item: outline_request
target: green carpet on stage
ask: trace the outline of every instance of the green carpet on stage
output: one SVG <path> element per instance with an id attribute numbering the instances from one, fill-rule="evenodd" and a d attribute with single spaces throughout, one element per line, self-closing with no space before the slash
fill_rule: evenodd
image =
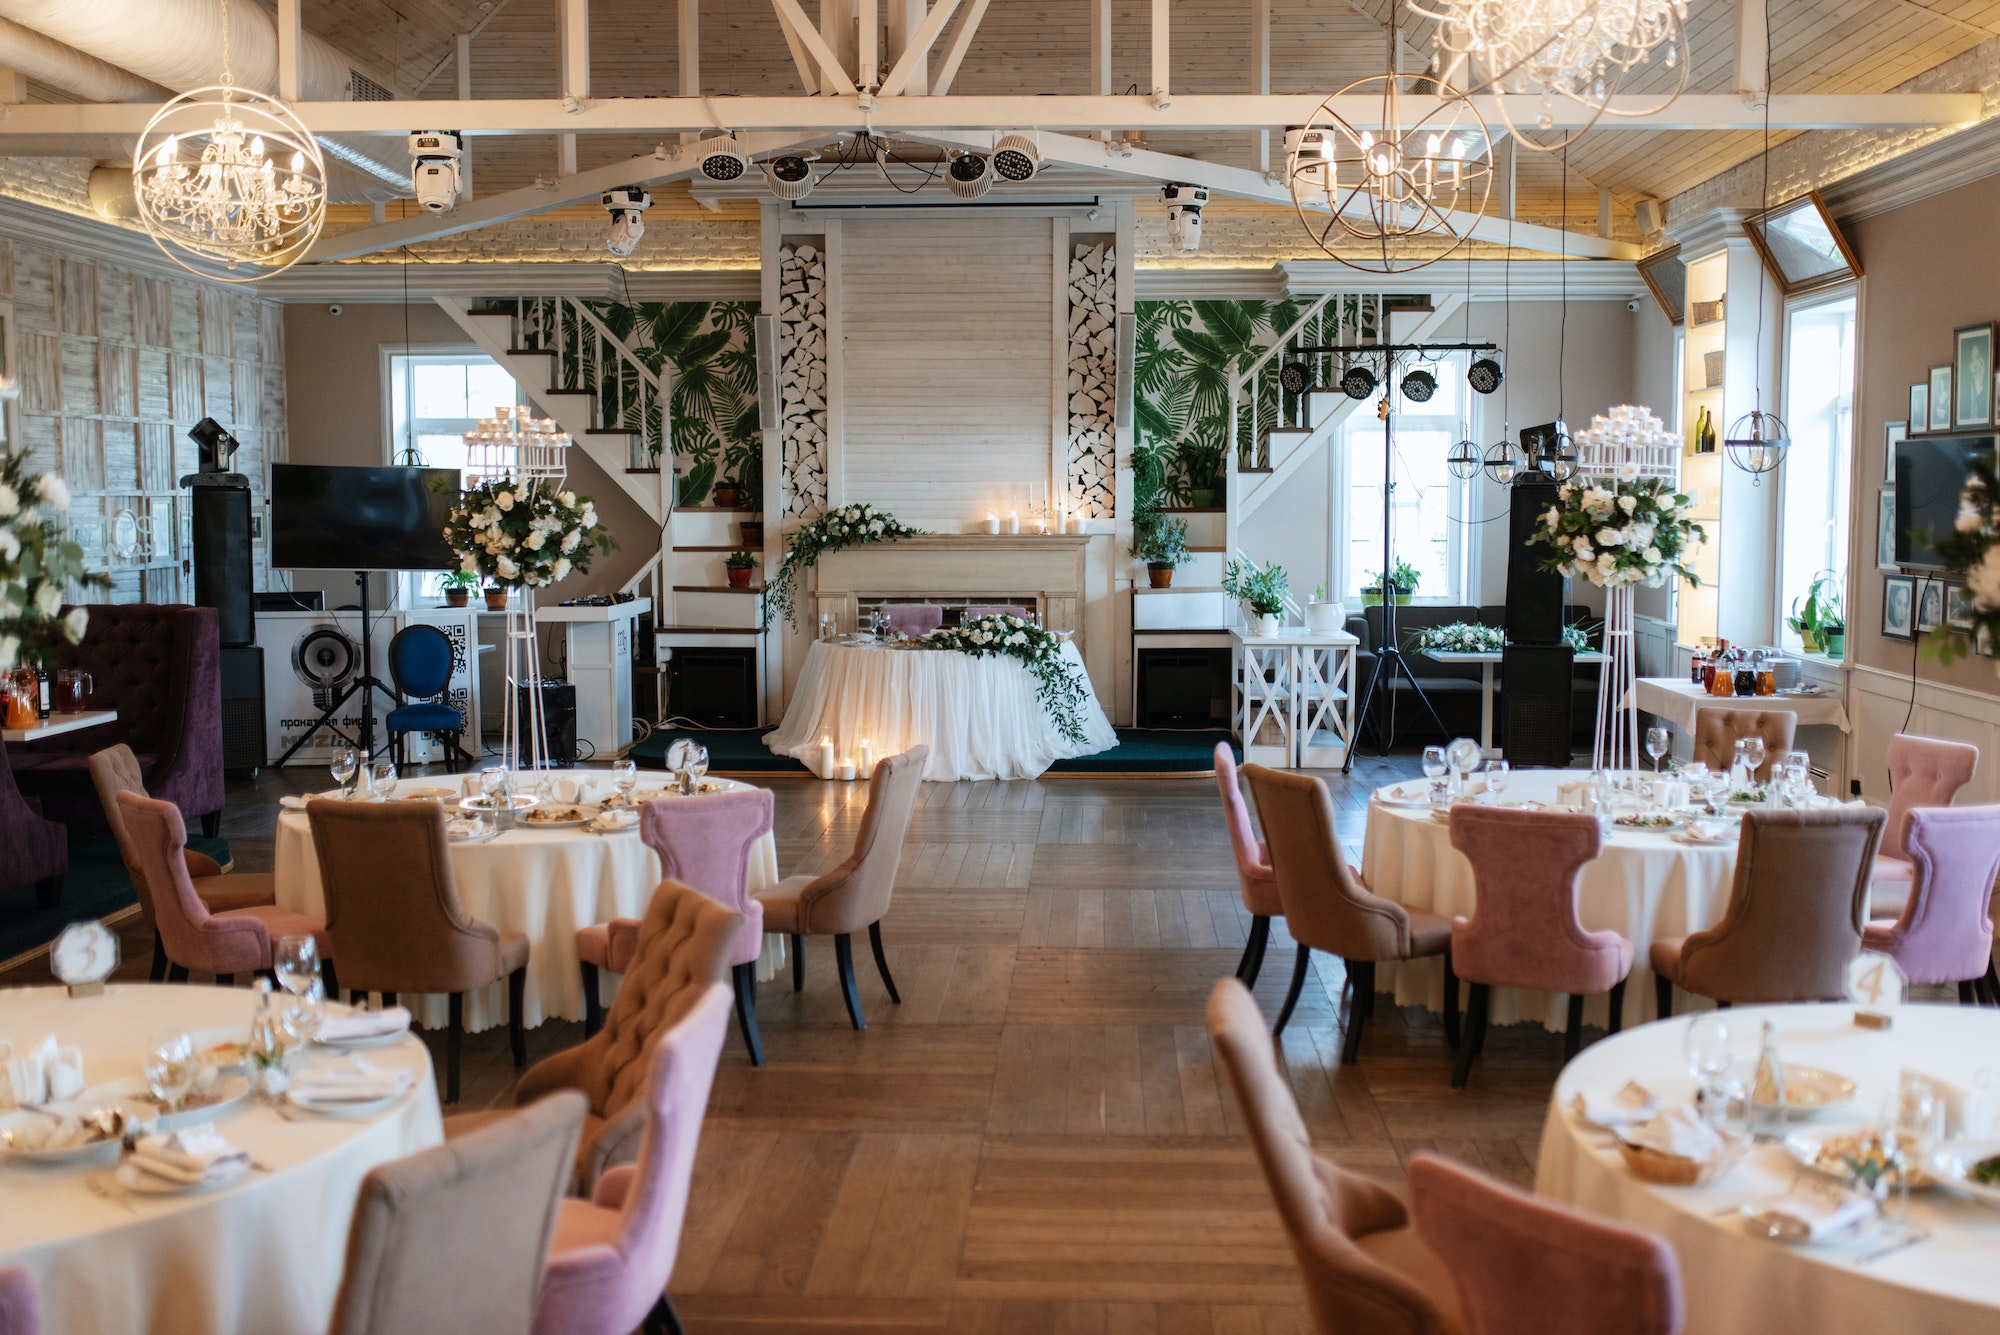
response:
<path id="1" fill-rule="evenodd" d="M 1201 774 L 1213 771 L 1213 748 L 1218 742 L 1231 740 L 1227 732 L 1119 728 L 1117 745 L 1097 753 L 1054 762 L 1048 774 Z M 769 730 L 664 729 L 632 747 L 629 755 L 644 769 L 663 769 L 666 750 L 673 740 L 684 736 L 708 747 L 710 772 L 809 776 L 808 767 L 793 758 L 772 753 L 763 742 Z M 1240 763 L 1241 749 L 1232 747 Z"/>
<path id="2" fill-rule="evenodd" d="M 51 942 L 70 922 L 102 918 L 138 903 L 114 838 L 106 834 L 71 838 L 69 848 L 70 862 L 60 902 L 52 909 L 38 909 L 33 884 L 0 892 L 0 960 L 10 959 Z M 191 837 L 188 845 L 226 865 L 231 857 L 226 840 Z"/>

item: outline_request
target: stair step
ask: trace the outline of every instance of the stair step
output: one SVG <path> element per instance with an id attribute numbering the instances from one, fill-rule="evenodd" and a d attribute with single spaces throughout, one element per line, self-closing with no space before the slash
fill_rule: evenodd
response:
<path id="1" fill-rule="evenodd" d="M 552 349 L 520 347 L 509 347 L 507 351 L 508 355 L 526 356 L 531 355 L 539 355 L 554 358 L 558 356 L 557 351 Z"/>
<path id="2" fill-rule="evenodd" d="M 1239 466 L 1238 470 L 1239 474 L 1270 474 L 1274 471 L 1272 467 L 1263 467 Z"/>
<path id="3" fill-rule="evenodd" d="M 675 593 L 713 593 L 746 595 L 753 594 L 761 594 L 764 590 L 762 585 L 753 584 L 747 587 L 703 585 L 688 586 L 678 585 L 672 586 Z"/>
<path id="4" fill-rule="evenodd" d="M 627 475 L 636 474 L 657 475 L 661 470 L 656 466 L 651 467 L 628 467 L 623 470 Z"/>
<path id="5" fill-rule="evenodd" d="M 1279 427 L 1275 426 L 1267 429 L 1267 437 L 1285 436 L 1302 438 L 1311 434 L 1315 428 L 1291 427 Z"/>
<path id="6" fill-rule="evenodd" d="M 738 545 L 685 545 L 677 544 L 673 549 L 676 554 L 683 553 L 728 553 L 743 549 Z"/>
<path id="7" fill-rule="evenodd" d="M 1147 585 L 1135 584 L 1133 590 L 1135 594 L 1155 595 L 1166 594 L 1206 594 L 1224 592 L 1220 586 L 1197 586 L 1176 584 L 1165 588 L 1154 588 Z"/>
<path id="8" fill-rule="evenodd" d="M 640 434 L 640 429 L 611 427 L 594 427 L 585 429 L 584 434 L 595 436 L 618 436 L 629 437 Z"/>

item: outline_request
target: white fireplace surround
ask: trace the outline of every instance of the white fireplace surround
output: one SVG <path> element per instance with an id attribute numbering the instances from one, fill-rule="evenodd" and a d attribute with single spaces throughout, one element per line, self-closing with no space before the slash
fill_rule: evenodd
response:
<path id="1" fill-rule="evenodd" d="M 1048 629 L 1075 631 L 1080 652 L 1088 535 L 983 535 L 927 534 L 849 548 L 822 556 L 814 570 L 813 623 L 825 612 L 835 612 L 843 629 L 855 627 L 860 607 L 885 600 L 935 599 L 952 601 L 1015 602 L 1030 594 Z"/>

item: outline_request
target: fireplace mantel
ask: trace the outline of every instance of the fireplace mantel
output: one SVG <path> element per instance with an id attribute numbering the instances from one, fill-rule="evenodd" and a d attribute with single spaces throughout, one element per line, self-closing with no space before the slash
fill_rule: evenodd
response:
<path id="1" fill-rule="evenodd" d="M 1085 590 L 1085 557 L 1090 535 L 925 534 L 849 548 L 822 556 L 814 570 L 814 622 L 822 612 L 836 612 L 844 629 L 855 626 L 860 604 L 873 599 L 926 597 L 1001 601 L 1030 596 L 1051 630 L 1081 631 L 1081 611 Z"/>

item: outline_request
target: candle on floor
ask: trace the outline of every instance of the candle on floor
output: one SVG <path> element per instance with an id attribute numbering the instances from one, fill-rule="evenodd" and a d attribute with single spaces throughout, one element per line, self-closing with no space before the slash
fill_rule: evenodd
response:
<path id="1" fill-rule="evenodd" d="M 1008 532 L 1011 534 L 1019 534 L 1020 528 L 1018 511 L 1010 511 Z"/>
<path id="2" fill-rule="evenodd" d="M 875 763 L 870 739 L 863 739 L 860 745 L 858 766 L 857 771 L 860 778 L 866 779 L 872 777 Z"/>
<path id="3" fill-rule="evenodd" d="M 857 774 L 857 767 L 855 761 L 851 758 L 845 758 L 839 763 L 838 776 L 841 780 L 851 781 L 855 779 Z"/>
<path id="4" fill-rule="evenodd" d="M 986 519 L 986 533 L 994 535 L 1000 534 L 1000 522 L 997 512 L 990 512 Z"/>
<path id="5" fill-rule="evenodd" d="M 819 775 L 824 779 L 832 779 L 835 775 L 835 762 L 833 746 L 829 738 L 823 737 L 820 746 L 820 754 Z"/>

